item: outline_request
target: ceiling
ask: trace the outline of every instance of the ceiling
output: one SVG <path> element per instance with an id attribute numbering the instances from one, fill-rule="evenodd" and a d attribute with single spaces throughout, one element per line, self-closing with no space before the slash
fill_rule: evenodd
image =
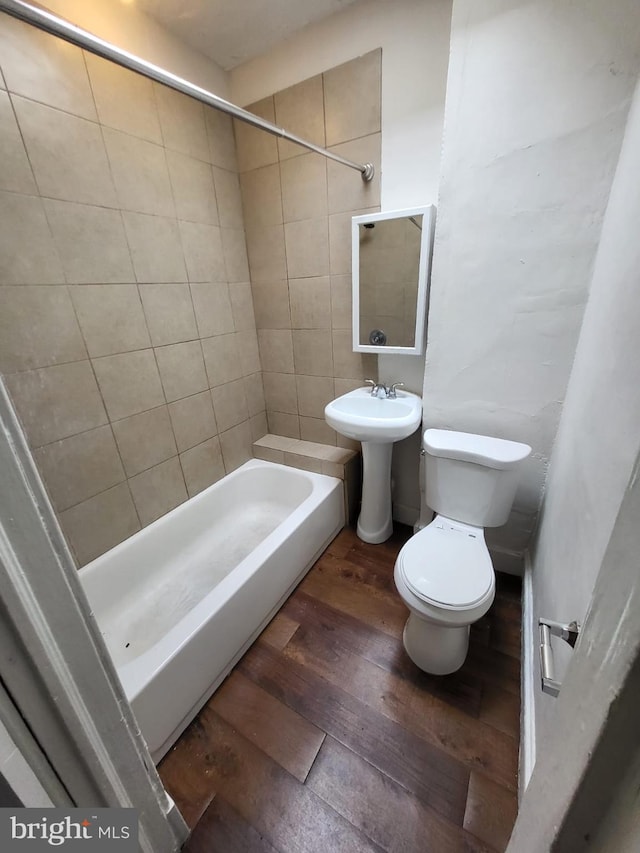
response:
<path id="1" fill-rule="evenodd" d="M 251 58 L 261 55 L 289 36 L 313 22 L 318 21 L 350 5 L 356 0 L 137 0 L 137 6 L 189 45 L 212 59 L 225 70 L 229 70 Z"/>

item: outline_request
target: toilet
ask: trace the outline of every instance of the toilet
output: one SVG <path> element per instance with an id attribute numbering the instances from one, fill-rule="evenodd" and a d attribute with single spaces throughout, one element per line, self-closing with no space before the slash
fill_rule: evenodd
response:
<path id="1" fill-rule="evenodd" d="M 400 551 L 395 564 L 394 577 L 397 590 L 411 612 L 402 634 L 405 650 L 414 663 L 425 672 L 440 675 L 452 673 L 461 667 L 467 655 L 470 626 L 487 612 L 495 596 L 495 577 L 491 558 L 484 537 L 484 528 L 501 526 L 507 521 L 515 496 L 521 463 L 531 452 L 529 445 L 491 437 L 445 430 L 429 429 L 424 432 L 423 443 L 425 453 L 426 503 L 436 514 L 433 521 L 409 539 Z"/>

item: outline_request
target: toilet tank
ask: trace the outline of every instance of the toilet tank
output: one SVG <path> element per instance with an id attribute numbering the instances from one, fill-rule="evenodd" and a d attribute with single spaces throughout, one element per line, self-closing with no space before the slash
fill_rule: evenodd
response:
<path id="1" fill-rule="evenodd" d="M 526 444 L 473 434 L 443 430 L 430 429 L 425 431 L 423 441 L 425 452 L 426 502 L 432 510 L 449 518 L 480 527 L 498 527 L 506 522 L 512 506 L 520 474 L 521 462 L 531 454 L 531 448 Z"/>

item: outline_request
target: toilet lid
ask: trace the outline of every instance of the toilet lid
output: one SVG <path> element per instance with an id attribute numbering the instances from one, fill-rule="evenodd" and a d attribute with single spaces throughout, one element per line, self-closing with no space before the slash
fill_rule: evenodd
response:
<path id="1" fill-rule="evenodd" d="M 434 521 L 408 541 L 399 555 L 401 572 L 408 587 L 415 595 L 424 600 L 449 609 L 465 609 L 480 603 L 491 589 L 494 579 L 493 566 L 481 530 L 475 533 L 473 528 L 440 519 Z"/>

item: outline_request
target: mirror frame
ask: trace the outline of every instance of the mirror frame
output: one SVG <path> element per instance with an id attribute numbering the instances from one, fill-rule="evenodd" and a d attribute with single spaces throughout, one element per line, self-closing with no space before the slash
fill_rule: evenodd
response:
<path id="1" fill-rule="evenodd" d="M 426 331 L 426 319 L 435 219 L 435 206 L 428 205 L 409 208 L 352 217 L 352 302 L 353 352 L 388 354 L 422 355 L 425 349 Z M 360 279 L 359 272 L 359 225 L 370 222 L 376 222 L 418 215 L 423 215 L 418 281 L 416 320 L 414 346 L 410 347 L 367 345 L 360 343 L 359 290 Z"/>

